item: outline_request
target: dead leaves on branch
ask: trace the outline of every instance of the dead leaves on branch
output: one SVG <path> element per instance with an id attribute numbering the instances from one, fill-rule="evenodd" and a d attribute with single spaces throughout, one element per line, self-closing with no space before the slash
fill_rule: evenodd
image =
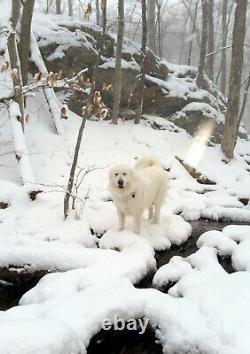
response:
<path id="1" fill-rule="evenodd" d="M 92 6 L 90 2 L 86 5 L 86 6 L 84 10 L 84 18 L 88 20 L 88 22 L 91 15 L 93 10 L 92 11 Z"/>
<path id="2" fill-rule="evenodd" d="M 108 109 L 102 100 L 102 97 L 100 91 L 95 91 L 90 102 L 85 106 L 82 107 L 82 114 L 85 116 L 90 117 L 94 116 L 98 118 L 100 120 L 104 120 L 108 115 Z"/>
<path id="3" fill-rule="evenodd" d="M 47 79 L 48 85 L 51 87 L 53 87 L 57 81 L 61 79 L 62 74 L 62 70 L 58 71 L 60 72 L 53 73 L 55 72 L 50 72 L 50 73 Z"/>
<path id="4" fill-rule="evenodd" d="M 53 87 L 57 85 L 55 84 L 61 79 L 62 75 L 62 70 L 59 70 L 59 72 L 55 72 L 55 73 L 51 71 L 47 77 L 45 79 L 49 87 Z M 42 74 L 39 70 L 34 76 L 33 78 L 34 82 L 38 82 L 42 80 L 43 79 Z"/>
<path id="5" fill-rule="evenodd" d="M 34 81 L 37 82 L 41 80 L 42 78 L 42 74 L 39 70 L 39 72 L 35 73 L 34 77 Z"/>
<path id="6" fill-rule="evenodd" d="M 60 85 L 63 83 L 67 83 L 69 89 L 78 92 L 83 92 L 89 95 L 91 91 L 92 85 L 94 85 L 90 78 L 83 74 L 77 74 L 74 78 L 70 79 L 65 79 L 61 80 L 62 74 L 62 69 L 58 73 L 50 72 L 48 76 L 44 78 L 40 71 L 35 74 L 33 79 L 35 83 L 41 82 L 42 80 L 50 87 L 66 87 Z M 82 114 L 88 117 L 94 116 L 101 120 L 106 119 L 108 115 L 109 111 L 107 107 L 103 101 L 102 93 L 109 92 L 113 91 L 112 83 L 108 83 L 108 84 L 104 82 L 101 87 L 101 91 L 94 91 L 91 100 L 87 104 L 82 107 Z M 65 103 L 60 109 L 60 115 L 61 119 L 68 119 L 68 107 Z M 60 84 L 56 85 L 59 81 L 60 79 Z"/>
<path id="7" fill-rule="evenodd" d="M 7 71 L 10 66 L 9 61 L 8 63 L 7 61 L 3 63 L 0 67 L 0 73 L 5 73 L 3 72 Z"/>
<path id="8" fill-rule="evenodd" d="M 68 119 L 68 106 L 65 104 L 61 107 L 60 112 L 60 117 L 63 119 Z"/>
<path id="9" fill-rule="evenodd" d="M 28 124 L 30 122 L 31 118 L 30 114 L 26 113 L 25 116 L 17 116 L 17 120 L 22 123 Z"/>
<path id="10" fill-rule="evenodd" d="M 104 91 L 108 92 L 112 91 L 113 87 L 112 89 L 112 83 L 108 84 L 104 83 L 102 85 L 102 91 Z"/>

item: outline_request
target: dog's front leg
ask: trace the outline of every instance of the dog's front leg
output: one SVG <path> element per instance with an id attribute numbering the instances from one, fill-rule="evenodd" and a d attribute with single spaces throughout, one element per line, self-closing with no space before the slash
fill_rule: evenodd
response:
<path id="1" fill-rule="evenodd" d="M 118 217 L 119 227 L 119 231 L 120 231 L 124 230 L 125 222 L 125 215 L 122 211 L 118 209 L 117 212 L 118 210 Z"/>
<path id="2" fill-rule="evenodd" d="M 138 213 L 134 215 L 134 222 L 133 229 L 134 233 L 139 234 L 140 234 L 140 230 L 141 224 L 142 213 Z"/>

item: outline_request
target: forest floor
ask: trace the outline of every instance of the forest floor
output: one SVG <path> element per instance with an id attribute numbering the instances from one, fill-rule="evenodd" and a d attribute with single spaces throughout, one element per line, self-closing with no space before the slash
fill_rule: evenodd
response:
<path id="1" fill-rule="evenodd" d="M 6 112 L 2 112 L 0 144 L 1 163 L 0 168 L 1 183 L 0 196 L 0 236 L 1 300 L 6 301 L 5 291 L 10 302 L 2 304 L 2 310 L 11 307 L 8 311 L 0 311 L 0 320 L 3 324 L 0 336 L 0 352 L 15 352 L 11 342 L 23 353 L 84 353 L 91 340 L 101 329 L 101 321 L 105 318 L 112 319 L 115 314 L 126 320 L 133 318 L 149 318 L 151 331 L 163 348 L 164 352 L 247 354 L 250 323 L 245 314 L 250 310 L 250 226 L 244 224 L 250 224 L 250 172 L 250 142 L 239 140 L 234 161 L 225 164 L 219 145 L 208 147 L 198 139 L 192 139 L 187 133 L 161 117 L 145 116 L 140 125 L 136 126 L 130 121 L 113 126 L 107 121 L 88 121 L 84 133 L 77 172 L 79 184 L 74 208 L 65 222 L 63 215 L 63 200 L 78 129 L 82 119 L 71 112 L 64 122 L 65 136 L 57 136 L 41 93 L 34 98 L 28 98 L 28 109 L 32 118 L 26 129 L 26 137 L 30 156 L 38 185 L 43 191 L 33 202 L 27 197 L 27 188 L 21 185 L 17 162 L 12 153 L 14 149 L 9 121 Z M 124 232 L 117 232 L 117 220 L 115 207 L 107 190 L 108 172 L 111 166 L 117 163 L 133 164 L 135 159 L 146 154 L 156 156 L 163 164 L 169 179 L 169 189 L 163 209 L 160 225 L 152 225 L 145 218 L 140 236 L 132 233 L 129 219 Z M 202 181 L 191 176 L 180 161 L 184 161 L 206 178 Z M 15 285 L 16 297 L 11 298 Z"/>

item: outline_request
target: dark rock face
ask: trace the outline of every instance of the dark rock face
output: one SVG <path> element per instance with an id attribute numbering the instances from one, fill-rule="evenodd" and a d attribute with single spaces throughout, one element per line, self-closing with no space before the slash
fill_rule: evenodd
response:
<path id="1" fill-rule="evenodd" d="M 152 51 L 148 50 L 144 63 L 146 74 L 146 78 L 144 90 L 144 101 L 143 112 L 163 116 L 174 122 L 178 126 L 187 130 L 191 135 L 195 135 L 204 122 L 213 125 L 213 133 L 210 140 L 215 143 L 219 142 L 221 133 L 223 132 L 226 106 L 226 100 L 212 82 L 208 78 L 204 78 L 205 82 L 203 91 L 198 88 L 195 81 L 198 68 L 186 66 L 174 65 L 160 60 Z M 37 30 L 38 43 L 49 71 L 57 72 L 62 69 L 63 76 L 69 77 L 85 68 L 89 69 L 89 76 L 92 75 L 94 66 L 99 62 L 95 78 L 97 90 L 101 91 L 103 101 L 107 107 L 112 109 L 113 103 L 113 90 L 107 91 L 103 90 L 103 84 L 111 84 L 114 90 L 115 46 L 115 36 L 109 33 L 103 34 L 98 26 L 75 23 L 70 24 L 60 16 L 60 21 L 55 19 L 58 27 L 56 31 L 61 33 L 58 39 L 56 33 L 52 34 L 52 38 L 46 38 L 42 31 Z M 123 46 L 122 65 L 122 85 L 121 104 L 123 110 L 134 110 L 137 105 L 137 98 L 136 91 L 140 69 L 143 58 L 138 44 L 126 39 Z M 80 115 L 86 97 L 77 93 L 72 95 L 67 99 L 68 107 Z M 194 102 L 201 103 L 200 109 L 186 109 L 189 104 Z M 240 136 L 245 139 L 248 135 L 243 132 Z M 65 32 L 65 38 L 63 42 L 60 38 Z M 201 105 L 205 103 L 205 109 Z"/>
<path id="2" fill-rule="evenodd" d="M 124 108 L 129 108 L 130 104 L 131 94 L 135 88 L 136 82 L 136 77 L 139 73 L 139 66 L 138 68 L 134 65 L 129 67 L 122 69 L 122 84 L 121 103 Z M 115 69 L 114 66 L 110 67 L 106 67 L 101 65 L 97 68 L 96 73 L 96 88 L 101 91 L 103 83 L 109 84 L 111 83 L 114 88 L 114 73 Z M 106 92 L 102 92 L 103 100 L 108 107 L 113 107 L 113 97 L 112 92 Z"/>

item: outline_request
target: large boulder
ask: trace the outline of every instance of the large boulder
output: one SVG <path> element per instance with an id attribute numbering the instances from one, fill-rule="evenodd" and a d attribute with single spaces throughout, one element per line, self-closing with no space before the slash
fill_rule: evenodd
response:
<path id="1" fill-rule="evenodd" d="M 123 46 L 122 63 L 122 83 L 121 108 L 123 112 L 134 110 L 137 105 L 137 98 L 136 89 L 143 59 L 146 75 L 145 80 L 143 113 L 156 114 L 167 118 L 182 128 L 186 129 L 191 135 L 196 135 L 199 127 L 207 124 L 213 127 L 213 134 L 211 140 L 217 142 L 224 127 L 226 104 L 226 100 L 215 85 L 205 76 L 203 90 L 197 87 L 196 82 L 197 68 L 183 65 L 174 65 L 159 59 L 152 51 L 148 50 L 146 58 L 143 58 L 139 45 L 125 38 Z M 63 75 L 69 77 L 87 67 L 90 77 L 95 66 L 95 75 L 96 89 L 101 92 L 104 102 L 112 111 L 115 69 L 115 35 L 107 33 L 103 34 L 100 27 L 90 24 L 83 23 L 63 16 L 39 15 L 39 21 L 34 21 L 34 30 L 44 59 L 49 71 L 57 72 L 62 69 Z M 78 92 L 67 97 L 69 108 L 80 114 L 86 95 Z M 107 91 L 103 88 L 111 83 L 113 88 Z M 48 28 L 43 31 L 49 20 L 54 22 Z M 128 115 L 133 118 L 133 113 Z"/>
<path id="2" fill-rule="evenodd" d="M 193 136 L 195 136 L 201 139 L 206 139 L 211 142 L 218 143 L 223 132 L 224 126 L 225 118 L 224 114 L 215 109 L 210 105 L 206 103 L 197 102 L 193 102 L 186 105 L 182 110 L 177 112 L 171 117 L 171 121 L 172 121 L 178 126 L 186 130 Z"/>
<path id="3" fill-rule="evenodd" d="M 115 77 L 114 73 L 115 71 L 115 59 L 110 59 L 110 60 L 97 67 L 95 78 L 97 91 L 98 90 L 102 91 L 102 95 L 104 103 L 109 107 L 113 107 L 113 92 Z M 130 61 L 128 62 L 123 59 L 122 62 L 122 84 L 121 103 L 122 107 L 128 108 L 130 104 L 130 99 L 135 87 L 136 83 L 136 78 L 140 71 L 140 67 L 138 65 L 135 61 Z M 107 85 L 112 84 L 112 90 L 108 91 L 102 90 L 104 82 Z"/>

